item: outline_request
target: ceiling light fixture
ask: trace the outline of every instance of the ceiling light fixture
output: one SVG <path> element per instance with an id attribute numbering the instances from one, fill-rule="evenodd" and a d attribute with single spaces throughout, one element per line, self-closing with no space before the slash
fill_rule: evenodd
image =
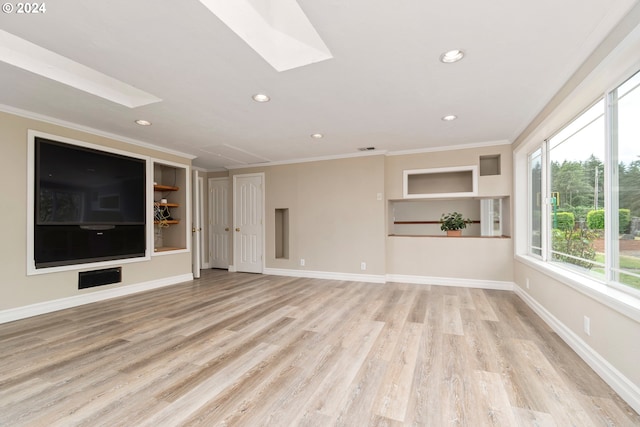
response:
<path id="1" fill-rule="evenodd" d="M 141 119 L 137 119 L 139 120 L 135 120 L 135 123 L 141 126 L 150 126 L 152 123 L 149 121 Z"/>
<path id="2" fill-rule="evenodd" d="M 458 118 L 457 117 L 456 115 L 446 115 L 441 118 L 441 120 L 446 121 L 452 121 Z"/>
<path id="3" fill-rule="evenodd" d="M 455 50 L 451 50 L 444 53 L 440 56 L 440 61 L 444 63 L 454 63 L 460 61 L 464 56 L 465 55 L 463 51 L 458 49 L 453 49 Z"/>
<path id="4" fill-rule="evenodd" d="M 324 135 L 320 133 L 313 133 L 315 134 L 311 134 L 311 138 L 316 139 L 320 139 L 324 137 Z"/>
<path id="5" fill-rule="evenodd" d="M 267 95 L 262 93 L 258 93 L 258 94 L 253 95 L 252 99 L 257 102 L 259 102 L 261 103 L 270 101 L 270 97 Z"/>

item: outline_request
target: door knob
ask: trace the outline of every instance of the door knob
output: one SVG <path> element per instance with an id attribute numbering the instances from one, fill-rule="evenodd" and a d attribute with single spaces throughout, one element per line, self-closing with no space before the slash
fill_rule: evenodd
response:
<path id="1" fill-rule="evenodd" d="M 240 231 L 240 228 L 236 228 L 235 231 L 238 232 Z"/>
<path id="2" fill-rule="evenodd" d="M 229 231 L 229 227 L 227 227 L 223 230 L 225 231 Z"/>

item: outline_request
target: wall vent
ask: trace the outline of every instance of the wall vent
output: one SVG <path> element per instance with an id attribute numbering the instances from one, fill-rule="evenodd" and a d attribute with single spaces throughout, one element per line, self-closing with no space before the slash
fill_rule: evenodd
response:
<path id="1" fill-rule="evenodd" d="M 78 289 L 82 289 L 121 282 L 121 267 L 81 272 L 79 272 Z"/>

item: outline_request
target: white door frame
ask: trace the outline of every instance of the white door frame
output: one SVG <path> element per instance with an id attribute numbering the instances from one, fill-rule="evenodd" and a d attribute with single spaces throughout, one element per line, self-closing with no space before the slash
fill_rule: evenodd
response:
<path id="1" fill-rule="evenodd" d="M 200 269 L 206 269 L 208 264 L 208 257 L 206 256 L 204 231 L 206 230 L 206 226 L 205 205 L 204 201 L 205 199 L 205 186 L 204 177 L 200 176 L 198 179 L 199 215 L 199 225 L 200 229 L 199 234 Z"/>
<path id="2" fill-rule="evenodd" d="M 220 268 L 229 269 L 232 261 L 232 239 L 231 239 L 233 231 L 231 230 L 232 224 L 228 195 L 230 195 L 231 190 L 229 177 L 220 177 L 216 178 L 208 178 L 208 193 L 209 197 L 208 210 L 208 231 L 209 253 L 209 268 Z M 216 215 L 212 190 L 214 183 L 225 183 L 227 194 L 227 198 L 225 201 L 226 219 L 225 230 L 227 242 L 226 248 L 226 265 L 219 265 L 214 262 L 213 252 L 216 246 L 215 229 L 213 222 L 214 215 Z"/>
<path id="3" fill-rule="evenodd" d="M 237 178 L 244 178 L 259 177 L 261 182 L 261 189 L 260 193 L 261 203 L 261 217 L 262 221 L 260 229 L 262 243 L 260 248 L 261 254 L 260 273 L 263 273 L 265 268 L 265 216 L 265 174 L 262 172 L 259 173 L 239 174 L 233 176 L 233 212 L 232 216 L 233 226 L 233 249 L 232 253 L 233 259 L 233 265 L 229 266 L 229 271 L 237 271 L 237 265 L 239 258 L 238 252 L 239 248 L 238 239 L 239 233 L 235 231 L 239 228 L 236 223 L 237 204 Z"/>
<path id="4" fill-rule="evenodd" d="M 202 265 L 201 259 L 202 239 L 201 233 L 202 231 L 202 188 L 203 182 L 202 178 L 198 176 L 198 171 L 194 170 L 192 175 L 193 179 L 193 195 L 192 204 L 193 204 L 192 215 L 192 271 L 194 278 L 199 278 Z"/>

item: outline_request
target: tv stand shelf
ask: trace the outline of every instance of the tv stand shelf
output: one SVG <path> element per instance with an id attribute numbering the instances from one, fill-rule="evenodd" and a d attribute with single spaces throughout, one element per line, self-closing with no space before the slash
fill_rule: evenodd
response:
<path id="1" fill-rule="evenodd" d="M 188 231 L 186 227 L 189 221 L 182 221 L 189 216 L 187 211 L 188 199 L 188 170 L 186 166 L 170 162 L 154 161 L 153 185 L 154 239 L 153 253 L 159 254 L 185 250 L 188 246 Z"/>
<path id="2" fill-rule="evenodd" d="M 155 184 L 154 187 L 154 191 L 179 191 L 179 187 L 174 186 L 170 186 L 166 185 Z"/>
<path id="3" fill-rule="evenodd" d="M 394 221 L 393 224 L 407 225 L 407 224 L 411 225 L 420 224 L 433 224 L 437 225 L 441 224 L 441 221 L 437 220 L 435 221 Z M 480 224 L 482 222 L 478 220 L 473 220 L 468 223 L 476 224 Z"/>
<path id="4" fill-rule="evenodd" d="M 156 252 L 167 252 L 172 251 L 185 249 L 186 248 L 176 247 L 157 247 L 153 250 Z"/>
<path id="5" fill-rule="evenodd" d="M 156 220 L 155 219 L 154 224 L 165 224 L 172 225 L 179 224 L 180 222 L 180 220 L 175 220 L 175 219 L 173 220 L 158 221 Z"/>

